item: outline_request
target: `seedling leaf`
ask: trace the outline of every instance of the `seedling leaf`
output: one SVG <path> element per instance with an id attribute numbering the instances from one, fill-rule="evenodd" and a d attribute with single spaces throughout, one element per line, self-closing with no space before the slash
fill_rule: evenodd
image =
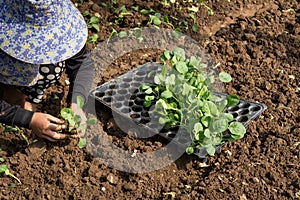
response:
<path id="1" fill-rule="evenodd" d="M 92 24 L 92 27 L 97 30 L 98 33 L 100 30 L 100 29 L 98 24 Z"/>
<path id="2" fill-rule="evenodd" d="M 186 148 L 186 152 L 189 156 L 190 155 L 194 152 L 194 148 L 193 147 L 190 147 Z"/>
<path id="3" fill-rule="evenodd" d="M 193 24 L 192 29 L 194 32 L 198 32 L 199 28 L 197 24 Z"/>
<path id="4" fill-rule="evenodd" d="M 209 144 L 205 146 L 207 153 L 211 156 L 213 156 L 215 154 L 215 150 L 216 151 L 214 146 L 210 144 Z"/>
<path id="5" fill-rule="evenodd" d="M 0 165 L 0 173 L 4 173 L 8 170 L 8 166 L 6 165 Z"/>
<path id="6" fill-rule="evenodd" d="M 80 149 L 86 147 L 87 142 L 85 138 L 80 138 L 78 145 L 78 146 Z"/>
<path id="7" fill-rule="evenodd" d="M 97 119 L 95 118 L 88 118 L 86 122 L 87 125 L 89 126 L 93 125 L 97 123 Z"/>
<path id="8" fill-rule="evenodd" d="M 88 23 L 93 24 L 99 23 L 100 21 L 100 19 L 98 17 L 94 16 L 90 18 L 88 22 Z"/>
<path id="9" fill-rule="evenodd" d="M 240 100 L 238 96 L 235 94 L 230 94 L 225 98 L 227 99 L 227 103 L 228 107 L 230 107 L 234 106 L 238 104 Z"/>
<path id="10" fill-rule="evenodd" d="M 188 68 L 186 62 L 180 61 L 175 65 L 176 70 L 180 73 L 183 74 L 185 74 L 188 70 Z"/>
<path id="11" fill-rule="evenodd" d="M 67 119 L 71 119 L 74 114 L 74 111 L 72 109 L 68 108 L 62 108 L 60 114 L 61 112 L 61 115 L 64 119 L 69 120 Z"/>
<path id="12" fill-rule="evenodd" d="M 161 97 L 164 98 L 168 99 L 169 98 L 173 97 L 173 93 L 171 91 L 167 90 L 163 92 L 162 91 Z"/>
<path id="13" fill-rule="evenodd" d="M 0 174 L 3 173 L 8 176 L 12 177 L 13 178 L 19 182 L 21 185 L 21 181 L 15 176 L 11 173 L 10 172 L 8 168 L 8 165 L 0 165 Z"/>
<path id="14" fill-rule="evenodd" d="M 225 72 L 220 72 L 219 75 L 219 79 L 223 82 L 227 83 L 231 81 L 232 79 L 232 77 L 230 76 L 231 75 Z"/>
<path id="15" fill-rule="evenodd" d="M 243 125 L 242 123 L 238 122 L 232 122 L 229 126 L 229 130 L 232 134 L 232 138 L 237 139 L 243 138 L 245 133 L 246 133 L 246 129 Z"/>
<path id="16" fill-rule="evenodd" d="M 226 119 L 222 119 L 222 118 L 217 120 L 213 120 L 212 119 L 211 124 L 209 128 L 211 132 L 221 133 L 227 130 L 228 126 L 228 123 Z"/>
<path id="17" fill-rule="evenodd" d="M 74 122 L 76 123 L 80 123 L 81 119 L 80 115 L 75 115 L 74 118 Z"/>
<path id="18" fill-rule="evenodd" d="M 203 131 L 203 127 L 201 123 L 197 122 L 199 123 L 195 123 L 194 127 L 194 131 L 195 133 L 202 132 Z"/>

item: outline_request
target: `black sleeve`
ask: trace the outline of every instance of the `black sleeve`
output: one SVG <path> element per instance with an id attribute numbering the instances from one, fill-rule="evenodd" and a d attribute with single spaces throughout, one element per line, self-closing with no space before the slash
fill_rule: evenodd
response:
<path id="1" fill-rule="evenodd" d="M 12 126 L 15 125 L 20 127 L 29 128 L 30 128 L 30 123 L 34 112 L 26 110 L 18 106 L 8 104 L 8 103 L 2 100 L 0 100 L 0 123 L 4 123 L 4 124 Z"/>
<path id="2" fill-rule="evenodd" d="M 84 48 L 77 54 L 71 58 L 67 60 L 66 61 L 66 72 L 69 78 L 70 82 L 70 86 L 68 95 L 67 100 L 68 103 L 76 103 L 77 96 L 82 96 L 86 103 L 89 94 L 91 85 L 94 77 L 94 63 L 92 59 L 91 58 L 89 50 L 88 50 L 85 45 Z"/>

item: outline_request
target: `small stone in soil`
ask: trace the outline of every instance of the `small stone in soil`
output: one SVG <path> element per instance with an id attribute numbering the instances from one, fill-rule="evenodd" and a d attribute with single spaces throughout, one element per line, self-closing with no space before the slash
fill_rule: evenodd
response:
<path id="1" fill-rule="evenodd" d="M 130 191 L 135 191 L 137 188 L 135 184 L 131 183 L 125 183 L 123 186 L 124 189 Z"/>
<path id="2" fill-rule="evenodd" d="M 116 184 L 118 181 L 118 177 L 114 176 L 111 172 L 106 178 L 108 182 L 112 184 Z"/>

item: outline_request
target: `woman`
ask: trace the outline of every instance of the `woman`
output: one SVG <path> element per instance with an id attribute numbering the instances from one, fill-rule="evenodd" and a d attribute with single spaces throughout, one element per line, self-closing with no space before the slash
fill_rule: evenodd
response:
<path id="1" fill-rule="evenodd" d="M 83 111 L 78 109 L 76 103 L 76 97 L 79 96 L 86 100 L 93 77 L 94 72 L 93 63 L 90 57 L 90 54 L 85 45 L 88 33 L 86 24 L 83 17 L 70 0 L 46 0 L 42 1 L 32 0 L 0 0 L 0 122 L 9 125 L 15 125 L 31 129 L 38 136 L 53 141 L 63 139 L 67 136 L 58 132 L 64 128 L 62 125 L 63 121 L 53 116 L 35 111 L 36 104 L 41 102 L 44 93 L 46 89 L 58 81 L 63 71 L 65 70 L 70 80 L 70 86 L 67 100 L 71 108 L 75 110 L 76 114 L 84 115 Z"/>

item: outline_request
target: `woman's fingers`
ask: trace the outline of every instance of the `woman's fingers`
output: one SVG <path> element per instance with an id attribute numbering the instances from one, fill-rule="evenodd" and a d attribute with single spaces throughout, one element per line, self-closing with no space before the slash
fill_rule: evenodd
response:
<path id="1" fill-rule="evenodd" d="M 58 124 L 50 123 L 49 125 L 49 129 L 53 131 L 60 131 L 67 128 L 68 127 L 64 124 Z"/>
<path id="2" fill-rule="evenodd" d="M 64 121 L 51 115 L 48 115 L 48 119 L 51 123 L 52 122 L 59 124 L 63 124 L 64 122 Z"/>
<path id="3" fill-rule="evenodd" d="M 66 139 L 67 135 L 65 134 L 61 134 L 54 131 L 49 130 L 46 135 L 43 136 L 50 137 L 52 139 L 54 139 L 54 141 L 59 140 Z"/>

